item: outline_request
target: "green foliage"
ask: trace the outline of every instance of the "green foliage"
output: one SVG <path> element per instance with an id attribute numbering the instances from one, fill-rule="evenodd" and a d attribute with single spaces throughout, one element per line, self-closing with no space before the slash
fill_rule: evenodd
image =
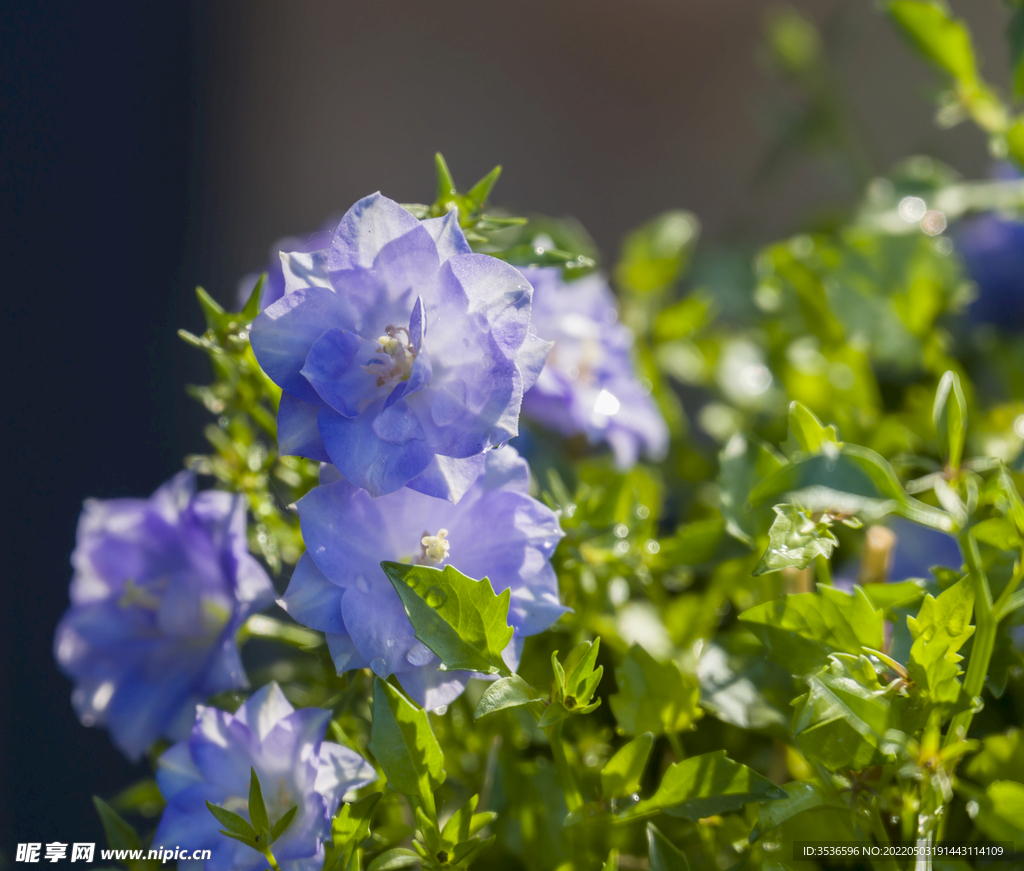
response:
<path id="1" fill-rule="evenodd" d="M 248 800 L 248 819 L 207 801 L 206 806 L 223 827 L 221 834 L 245 844 L 264 855 L 275 870 L 278 866 L 270 848 L 286 831 L 298 811 L 297 805 L 293 805 L 278 820 L 271 824 L 264 801 L 260 782 L 254 768 L 250 768 L 250 786 Z"/>
<path id="2" fill-rule="evenodd" d="M 642 777 L 654 743 L 654 735 L 650 732 L 645 732 L 620 748 L 601 770 L 600 779 L 602 796 L 607 799 L 629 795 L 639 789 Z"/>
<path id="3" fill-rule="evenodd" d="M 830 529 L 831 519 L 828 514 L 816 520 L 810 513 L 794 505 L 780 504 L 773 507 L 777 516 L 770 529 L 768 549 L 752 573 L 758 575 L 790 567 L 805 568 L 817 557 L 829 558 L 838 541 Z"/>
<path id="4" fill-rule="evenodd" d="M 933 408 L 933 421 L 939 436 L 940 454 L 953 469 L 958 469 L 962 459 L 967 427 L 967 413 L 966 402 L 959 377 L 954 371 L 947 371 L 940 380 Z"/>
<path id="5" fill-rule="evenodd" d="M 683 674 L 674 662 L 660 663 L 639 645 L 634 645 L 615 674 L 619 691 L 609 699 L 620 729 L 628 735 L 639 735 L 648 732 L 658 735 L 686 730 L 702 715 L 698 706 L 699 686 L 695 677 Z"/>
<path id="6" fill-rule="evenodd" d="M 689 865 L 683 853 L 678 850 L 653 824 L 649 823 L 647 828 L 649 868 L 653 871 L 689 871 Z"/>
<path id="7" fill-rule="evenodd" d="M 373 687 L 373 708 L 372 735 L 367 746 L 384 771 L 389 788 L 401 793 L 424 809 L 432 816 L 436 816 L 434 793 L 446 777 L 443 754 L 430 726 L 426 712 L 417 708 L 401 693 L 385 681 L 375 677 Z"/>
<path id="8" fill-rule="evenodd" d="M 908 677 L 915 682 L 930 702 L 954 704 L 960 693 L 960 684 L 957 679 L 961 672 L 958 664 L 963 658 L 957 653 L 976 630 L 970 624 L 975 594 L 969 579 L 964 579 L 944 591 L 936 598 L 926 594 L 916 617 L 908 617 L 907 622 L 913 641 L 907 665 Z"/>
<path id="9" fill-rule="evenodd" d="M 108 847 L 114 850 L 140 850 L 144 844 L 135 829 L 125 820 L 108 804 L 94 794 L 92 800 L 103 827 Z M 139 859 L 122 860 L 129 871 L 153 871 L 160 866 L 160 862 L 155 860 Z"/>
<path id="10" fill-rule="evenodd" d="M 671 765 L 663 774 L 659 787 L 650 798 L 642 800 L 622 815 L 627 817 L 646 816 L 659 811 L 668 815 L 694 821 L 717 814 L 738 810 L 748 803 L 785 798 L 785 792 L 751 769 L 728 758 L 724 749 L 688 759 Z"/>
<path id="11" fill-rule="evenodd" d="M 433 567 L 382 562 L 382 568 L 398 594 L 415 631 L 416 637 L 441 659 L 441 670 L 461 670 L 508 676 L 510 672 L 501 655 L 511 640 L 513 632 L 507 621 L 510 593 L 508 588 L 496 596 L 488 579 L 474 580 L 464 575 L 451 566 L 439 569 Z"/>
<path id="12" fill-rule="evenodd" d="M 768 656 L 797 675 L 804 675 L 827 666 L 830 656 L 835 653 L 860 654 L 863 648 L 881 649 L 883 641 L 883 614 L 873 606 L 859 586 L 850 595 L 829 587 L 821 587 L 818 592 L 787 595 L 744 612 L 740 618 L 765 645 Z"/>
<path id="13" fill-rule="evenodd" d="M 297 516 L 286 509 L 317 483 L 318 465 L 306 459 L 278 456 L 276 448 L 276 414 L 281 391 L 261 370 L 249 343 L 248 330 L 258 313 L 258 306 L 265 277 L 260 278 L 241 312 L 227 312 L 200 287 L 196 292 L 207 326 L 201 337 L 180 329 L 178 334 L 188 343 L 207 352 L 215 379 L 209 386 L 190 386 L 187 391 L 218 419 L 203 430 L 215 453 L 186 457 L 186 464 L 201 474 L 213 476 L 220 487 L 245 495 L 254 523 L 250 525 L 250 549 L 261 556 L 275 572 L 298 561 L 304 549 Z"/>

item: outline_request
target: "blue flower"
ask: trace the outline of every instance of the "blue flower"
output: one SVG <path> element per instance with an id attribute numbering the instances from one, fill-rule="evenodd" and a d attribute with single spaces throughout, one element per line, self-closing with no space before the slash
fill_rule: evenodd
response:
<path id="1" fill-rule="evenodd" d="M 406 691 L 428 709 L 449 703 L 462 692 L 469 674 L 438 670 L 438 660 L 416 637 L 397 595 L 379 565 L 383 561 L 408 561 L 437 566 L 450 564 L 472 578 L 488 577 L 495 591 L 511 590 L 509 621 L 515 631 L 505 659 L 514 667 L 523 637 L 545 630 L 565 611 L 558 599 L 557 579 L 549 560 L 562 533 L 554 512 L 528 495 L 529 468 L 511 447 L 486 453 L 485 469 L 456 505 L 406 488 L 376 500 L 326 466 L 322 483 L 297 504 L 308 550 L 297 565 L 284 598 L 278 603 L 299 622 L 325 633 L 338 671 L 369 667 L 382 678 L 394 673 Z"/>
<path id="2" fill-rule="evenodd" d="M 632 359 L 633 336 L 629 328 L 619 322 L 614 296 L 603 277 L 594 274 L 568 283 L 562 280 L 560 270 L 534 268 L 523 271 L 534 287 L 532 327 L 539 337 L 555 343 L 538 380 L 524 398 L 522 413 L 566 436 L 585 435 L 591 443 L 608 442 L 619 468 L 628 468 L 635 464 L 642 449 L 653 459 L 663 458 L 668 446 L 668 429 L 654 402 L 636 377 Z"/>
<path id="3" fill-rule="evenodd" d="M 266 279 L 261 294 L 259 307 L 261 311 L 281 298 L 285 292 L 285 280 L 281 256 L 282 252 L 291 252 L 308 253 L 320 250 L 330 245 L 334 227 L 338 221 L 337 217 L 319 230 L 305 237 L 288 236 L 278 240 L 270 247 L 270 259 L 265 273 Z M 237 297 L 239 308 L 243 307 L 248 300 L 261 273 L 249 273 L 239 280 L 237 291 Z"/>
<path id="4" fill-rule="evenodd" d="M 1024 222 L 1005 219 L 993 213 L 988 213 L 964 221 L 956 231 L 956 244 L 971 278 L 977 284 L 978 296 L 969 309 L 971 317 L 978 321 L 991 323 L 1006 329 L 1021 329 L 1024 325 Z"/>
<path id="5" fill-rule="evenodd" d="M 286 294 L 258 317 L 251 330 L 252 347 L 263 369 L 284 390 L 278 418 L 280 451 L 333 463 L 347 479 L 377 497 L 407 485 L 435 497 L 457 500 L 480 472 L 480 453 L 515 436 L 523 393 L 535 381 L 550 347 L 529 332 L 532 289 L 519 271 L 492 257 L 471 253 L 455 214 L 421 222 L 396 203 L 376 193 L 354 204 L 338 226 L 327 249 L 281 255 Z"/>
<path id="6" fill-rule="evenodd" d="M 329 837 L 331 819 L 345 794 L 377 779 L 373 767 L 352 750 L 323 739 L 331 711 L 315 708 L 293 709 L 276 683 L 267 685 L 256 692 L 234 715 L 209 707 L 200 707 L 189 738 L 169 748 L 158 760 L 157 782 L 167 804 L 153 841 L 153 847 L 209 849 L 213 852 L 209 860 L 178 862 L 183 871 L 258 871 L 266 866 L 266 859 L 254 849 L 219 833 L 220 825 L 205 805 L 208 800 L 248 819 L 250 767 L 258 774 L 271 825 L 294 805 L 299 810 L 272 850 L 283 871 L 319 871 L 323 862 L 323 841 Z"/>
<path id="7" fill-rule="evenodd" d="M 245 503 L 241 496 L 215 491 L 196 493 L 193 473 L 182 472 L 158 489 L 150 499 L 87 500 L 79 522 L 70 591 L 72 604 L 57 628 L 53 651 L 62 670 L 76 681 L 71 700 L 83 725 L 107 725 L 118 748 L 135 760 L 159 737 L 180 738 L 192 727 L 196 705 L 213 693 L 247 684 L 233 635 L 247 616 L 273 602 L 274 589 L 265 572 L 247 550 Z"/>

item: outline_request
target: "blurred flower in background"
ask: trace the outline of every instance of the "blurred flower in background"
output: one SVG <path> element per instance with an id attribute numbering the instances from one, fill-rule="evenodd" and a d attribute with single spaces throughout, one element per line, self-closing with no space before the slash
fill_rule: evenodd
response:
<path id="1" fill-rule="evenodd" d="M 192 726 L 196 706 L 214 693 L 247 685 L 234 635 L 247 616 L 271 604 L 275 593 L 267 575 L 247 549 L 245 498 L 216 490 L 196 493 L 193 473 L 181 472 L 157 490 L 150 499 L 87 500 L 81 516 L 72 561 L 71 606 L 57 628 L 53 651 L 62 670 L 76 681 L 71 701 L 83 725 L 107 725 L 117 746 L 130 758 L 138 759 L 158 737 L 182 738 Z"/>
<path id="2" fill-rule="evenodd" d="M 591 443 L 607 443 L 613 451 L 617 465 L 624 469 L 634 465 L 642 451 L 655 460 L 664 457 L 670 433 L 651 396 L 650 384 L 638 380 L 632 360 L 633 333 L 620 322 L 614 296 L 604 277 L 594 274 L 565 283 L 558 268 L 533 268 L 522 270 L 534 287 L 532 327 L 539 337 L 555 344 L 539 377 L 523 401 L 523 414 L 565 436 L 585 435 Z"/>

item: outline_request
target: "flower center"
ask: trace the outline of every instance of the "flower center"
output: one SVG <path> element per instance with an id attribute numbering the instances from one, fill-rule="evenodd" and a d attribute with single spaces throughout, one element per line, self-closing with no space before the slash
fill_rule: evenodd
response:
<path id="1" fill-rule="evenodd" d="M 409 379 L 417 353 L 411 342 L 408 328 L 389 325 L 382 336 L 378 338 L 377 353 L 386 355 L 384 359 L 378 359 L 362 367 L 363 371 L 376 377 L 377 386 L 381 387 Z"/>
<path id="2" fill-rule="evenodd" d="M 450 543 L 447 539 L 448 529 L 440 528 L 436 535 L 424 534 L 421 540 L 423 552 L 420 560 L 421 564 L 439 564 L 445 561 L 449 555 Z"/>
<path id="3" fill-rule="evenodd" d="M 124 609 L 134 606 L 138 606 L 150 610 L 157 610 L 160 606 L 160 600 L 145 588 L 138 585 L 133 579 L 129 578 L 125 583 L 122 593 L 117 604 Z"/>

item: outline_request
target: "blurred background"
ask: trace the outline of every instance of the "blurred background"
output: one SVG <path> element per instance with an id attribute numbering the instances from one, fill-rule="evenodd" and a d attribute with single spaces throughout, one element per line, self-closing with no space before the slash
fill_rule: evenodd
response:
<path id="1" fill-rule="evenodd" d="M 571 0 L 487 5 L 465 1 L 381 3 L 280 2 L 62 5 L 7 3 L 0 10 L 2 205 L 6 257 L 8 552 L 0 645 L 0 849 L 10 857 L 16 841 L 103 841 L 89 795 L 108 796 L 139 776 L 111 745 L 105 732 L 79 727 L 51 653 L 53 630 L 65 606 L 76 520 L 84 497 L 145 496 L 180 467 L 182 455 L 203 449 L 204 411 L 183 393 L 184 383 L 207 381 L 206 360 L 175 337 L 177 327 L 202 331 L 192 291 L 197 283 L 230 305 L 242 274 L 264 268 L 270 245 L 281 236 L 307 233 L 358 198 L 377 189 L 400 201 L 429 202 L 433 195 L 433 153 L 442 150 L 459 182 L 467 185 L 501 162 L 505 171 L 492 199 L 512 210 L 581 218 L 608 261 L 626 232 L 664 208 L 689 208 L 703 223 L 701 250 L 725 243 L 752 246 L 785 235 L 850 204 L 870 177 L 911 153 L 929 153 L 972 178 L 989 174 L 984 137 L 968 124 L 944 132 L 933 124 L 932 77 L 868 3 L 846 0 L 794 3 L 820 28 L 829 70 L 818 81 L 845 106 L 842 135 L 803 136 L 800 149 L 787 145 L 807 115 L 805 101 L 765 62 L 764 32 L 771 5 L 761 0 Z M 987 69 L 1005 69 L 1004 12 L 999 3 L 951 3 L 969 21 Z"/>

